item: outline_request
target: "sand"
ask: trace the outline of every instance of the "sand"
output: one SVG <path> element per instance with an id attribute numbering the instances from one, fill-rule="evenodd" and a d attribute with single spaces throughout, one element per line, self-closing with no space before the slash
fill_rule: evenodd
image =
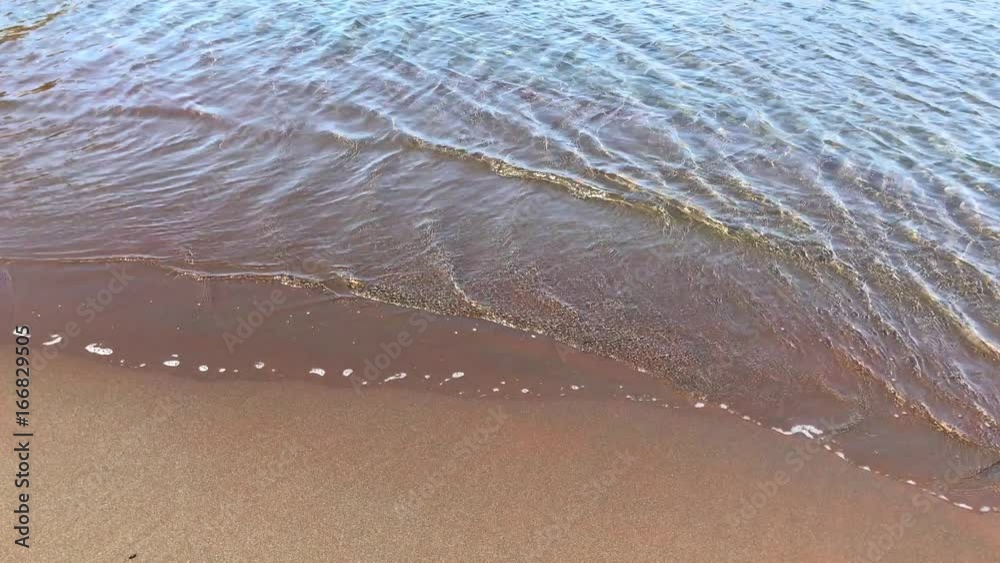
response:
<path id="1" fill-rule="evenodd" d="M 1000 543 L 995 514 L 978 515 L 929 498 L 917 488 L 861 470 L 824 452 L 797 463 L 794 449 L 810 442 L 802 436 L 787 437 L 751 424 L 733 424 L 732 415 L 712 404 L 703 409 L 668 409 L 624 401 L 472 399 L 386 387 L 363 394 L 307 381 L 211 381 L 171 376 L 166 368 L 131 370 L 64 353 L 33 381 L 32 526 L 30 551 L 15 547 L 9 524 L 0 557 L 5 561 L 146 561 L 474 560 L 763 561 L 996 561 Z M 11 519 L 13 488 L 7 480 L 2 509 Z M 1 457 L 5 474 L 14 470 L 10 453 Z"/>

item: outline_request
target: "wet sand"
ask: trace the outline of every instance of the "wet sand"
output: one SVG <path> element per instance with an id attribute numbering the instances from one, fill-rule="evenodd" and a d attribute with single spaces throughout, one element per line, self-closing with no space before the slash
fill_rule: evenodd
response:
<path id="1" fill-rule="evenodd" d="M 853 465 L 890 475 L 899 482 L 913 481 L 928 489 L 945 488 L 950 501 L 976 508 L 1000 506 L 1000 453 L 982 450 L 947 433 L 929 429 L 920 412 L 905 404 L 884 404 L 872 399 L 865 412 L 845 417 L 840 404 L 795 388 L 785 389 L 781 402 L 761 400 L 769 394 L 748 379 L 745 392 L 735 396 L 694 395 L 627 364 L 567 347 L 542 334 L 533 334 L 477 319 L 443 316 L 359 298 L 347 287 L 275 281 L 271 276 L 209 277 L 171 273 L 147 264 L 79 264 L 72 267 L 43 263 L 8 264 L 10 284 L 0 295 L 0 313 L 31 327 L 36 356 L 33 367 L 44 372 L 49 358 L 70 355 L 140 372 L 158 368 L 176 380 L 287 382 L 294 381 L 346 390 L 362 398 L 377 389 L 390 388 L 468 399 L 500 399 L 515 402 L 585 400 L 611 405 L 634 403 L 649 409 L 711 410 L 726 404 L 727 425 L 756 425 L 802 436 L 805 428 L 832 460 L 838 451 Z"/>
<path id="2" fill-rule="evenodd" d="M 734 424 L 723 409 L 656 409 L 640 403 L 590 399 L 520 401 L 464 398 L 386 387 L 363 394 L 306 380 L 260 381 L 180 379 L 166 368 L 131 370 L 63 353 L 34 379 L 33 519 L 31 561 L 132 561 L 283 560 L 525 560 L 628 560 L 993 561 L 1000 545 L 994 514 L 976 515 L 930 498 L 916 488 L 866 472 L 821 451 L 800 463 L 789 462 L 806 438 L 787 438 L 755 424 Z M 5 541 L 3 559 L 24 556 Z M 4 472 L 11 471 L 11 456 L 3 456 Z M 5 494 L 3 512 L 10 514 L 10 499 Z"/>

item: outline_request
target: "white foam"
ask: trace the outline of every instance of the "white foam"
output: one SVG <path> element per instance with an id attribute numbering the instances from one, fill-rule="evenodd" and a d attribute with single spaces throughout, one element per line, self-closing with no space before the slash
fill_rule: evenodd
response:
<path id="1" fill-rule="evenodd" d="M 705 404 L 702 402 L 698 402 L 694 404 L 694 408 L 695 408 L 699 409 L 704 408 Z"/>
<path id="2" fill-rule="evenodd" d="M 522 388 L 521 392 L 523 393 L 521 394 L 526 394 L 530 392 L 531 391 L 527 388 Z"/>
<path id="3" fill-rule="evenodd" d="M 914 485 L 914 487 L 917 483 L 913 480 L 907 480 L 906 483 L 910 485 Z"/>
<path id="4" fill-rule="evenodd" d="M 313 368 L 308 372 L 311 374 L 317 375 L 323 377 L 321 376 L 325 376 L 325 370 L 321 368 Z"/>
<path id="5" fill-rule="evenodd" d="M 969 505 L 962 503 L 954 503 L 956 507 L 962 508 L 968 510 L 973 510 L 973 507 Z"/>
<path id="6" fill-rule="evenodd" d="M 427 379 L 429 379 L 432 377 L 429 374 L 425 374 L 424 377 L 425 381 Z"/>
<path id="7" fill-rule="evenodd" d="M 847 460 L 845 455 L 842 451 L 838 451 L 834 454 L 838 457 L 843 460 Z"/>
<path id="8" fill-rule="evenodd" d="M 142 363 L 137 367 L 141 368 L 146 367 L 147 364 L 146 363 Z"/>
<path id="9" fill-rule="evenodd" d="M 804 424 L 806 425 L 794 425 L 790 430 L 786 431 L 776 427 L 772 427 L 773 430 L 782 434 L 787 435 L 802 434 L 812 440 L 816 436 L 823 434 L 823 431 L 812 425 Z M 828 451 L 829 447 L 827 447 Z"/>
<path id="10" fill-rule="evenodd" d="M 45 346 L 49 346 L 57 344 L 62 341 L 62 337 L 57 334 L 50 335 L 51 340 L 41 343 Z"/>
<path id="11" fill-rule="evenodd" d="M 218 373 L 224 373 L 226 372 L 226 368 L 219 368 L 218 371 Z"/>
<path id="12" fill-rule="evenodd" d="M 97 343 L 93 343 L 86 346 L 85 349 L 89 352 L 95 354 L 104 356 L 111 355 L 114 351 L 110 348 L 100 347 Z"/>
<path id="13" fill-rule="evenodd" d="M 576 385 L 571 385 L 571 389 L 575 391 L 580 389 L 580 386 Z"/>
<path id="14" fill-rule="evenodd" d="M 259 361 L 254 364 L 254 366 L 257 370 L 262 369 L 265 367 L 265 363 L 260 361 Z"/>
<path id="15" fill-rule="evenodd" d="M 724 410 L 728 410 L 728 408 L 727 404 L 723 403 L 719 405 L 720 408 Z"/>
<path id="16" fill-rule="evenodd" d="M 491 390 L 494 392 L 499 392 L 499 388 L 495 387 Z"/>
<path id="17" fill-rule="evenodd" d="M 458 379 L 464 377 L 464 372 L 455 372 L 452 374 L 452 378 L 454 379 Z"/>
<path id="18" fill-rule="evenodd" d="M 405 372 L 401 372 L 396 374 L 385 379 L 384 382 L 389 382 L 391 381 L 405 379 L 407 375 Z"/>
<path id="19" fill-rule="evenodd" d="M 208 367 L 207 365 L 200 365 L 197 369 L 201 372 L 207 372 L 209 368 Z"/>
<path id="20" fill-rule="evenodd" d="M 177 360 L 168 360 L 163 362 L 163 366 L 164 365 L 168 367 L 176 367 L 180 365 L 180 362 Z"/>
<path id="21" fill-rule="evenodd" d="M 353 369 L 347 368 L 349 369 L 345 369 L 342 371 L 342 375 L 345 377 L 350 377 L 353 373 Z"/>
<path id="22" fill-rule="evenodd" d="M 991 508 L 992 507 L 986 506 L 982 506 L 979 511 L 982 513 L 990 512 Z"/>

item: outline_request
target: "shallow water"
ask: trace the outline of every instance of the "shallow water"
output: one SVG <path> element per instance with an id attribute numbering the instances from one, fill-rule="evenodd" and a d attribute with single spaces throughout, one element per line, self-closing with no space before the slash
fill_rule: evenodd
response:
<path id="1" fill-rule="evenodd" d="M 0 172 L 1 257 L 12 262 L 50 262 L 54 276 L 69 262 L 139 260 L 197 275 L 281 277 L 351 289 L 361 296 L 444 313 L 483 318 L 546 334 L 575 347 L 625 361 L 700 396 L 743 403 L 794 423 L 831 411 L 862 425 L 901 409 L 990 452 L 1000 447 L 1000 152 L 996 133 L 1000 128 L 1000 11 L 989 2 L 798 2 L 690 3 L 682 9 L 635 1 L 610 3 L 444 2 L 79 2 L 62 4 L 14 1 L 0 15 Z"/>

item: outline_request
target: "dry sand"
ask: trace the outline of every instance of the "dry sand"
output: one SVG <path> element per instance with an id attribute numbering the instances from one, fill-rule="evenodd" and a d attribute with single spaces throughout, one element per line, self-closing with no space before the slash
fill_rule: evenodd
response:
<path id="1" fill-rule="evenodd" d="M 587 400 L 532 401 L 464 399 L 407 390 L 380 389 L 363 395 L 306 381 L 206 381 L 168 376 L 155 370 L 134 371 L 63 354 L 33 381 L 35 437 L 32 441 L 32 527 L 30 551 L 15 547 L 9 524 L 0 557 L 5 561 L 144 561 L 486 560 L 687 561 L 998 561 L 1000 535 L 995 514 L 976 515 L 922 495 L 917 488 L 865 472 L 830 455 L 817 455 L 799 465 L 787 457 L 808 440 L 783 437 L 765 428 L 734 423 L 723 409 L 658 409 L 635 403 Z M 2 508 L 10 521 L 14 489 L 7 479 Z M 755 515 L 742 502 L 761 490 Z M 14 472 L 10 453 L 1 458 L 5 473 Z"/>

